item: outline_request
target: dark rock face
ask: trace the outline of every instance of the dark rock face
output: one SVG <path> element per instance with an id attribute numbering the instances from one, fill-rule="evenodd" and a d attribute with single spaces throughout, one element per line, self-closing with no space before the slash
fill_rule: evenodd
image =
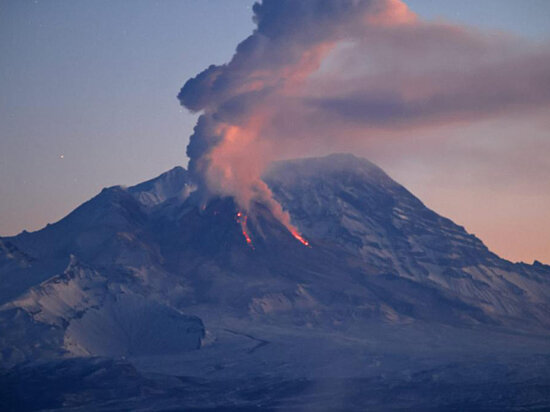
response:
<path id="1" fill-rule="evenodd" d="M 173 407 L 180 401 L 188 407 L 231 405 L 289 408 L 292 402 L 310 409 L 336 399 L 356 399 L 359 405 L 387 411 L 387 397 L 402 399 L 391 407 L 406 407 L 405 398 L 418 408 L 430 410 L 430 398 L 438 407 L 498 408 L 548 405 L 541 365 L 548 365 L 550 349 L 550 266 L 513 264 L 491 253 L 480 240 L 449 220 L 436 214 L 372 163 L 349 155 L 333 155 L 325 158 L 288 161 L 274 165 L 264 178 L 311 246 L 307 247 L 298 242 L 262 203 L 248 211 L 247 229 L 253 246 L 245 240 L 237 215 L 240 211 L 232 199 L 213 199 L 206 205 L 198 205 L 193 196 L 193 185 L 184 169 L 178 167 L 152 180 L 130 188 L 109 187 L 62 220 L 39 231 L 0 240 L 0 362 L 6 369 L 2 379 L 18 388 L 11 400 L 28 408 L 116 404 L 123 409 L 132 408 L 127 396 L 141 398 L 152 410 Z M 100 367 L 113 382 L 120 380 L 131 387 L 130 394 L 94 391 L 95 380 L 66 389 L 65 361 L 82 371 Z M 50 398 L 25 397 L 23 387 L 32 384 L 54 392 Z M 34 381 L 29 374 L 46 370 L 59 378 Z M 227 382 L 240 382 L 241 392 L 232 393 Z M 159 390 L 159 379 L 175 390 Z M 496 378 L 502 369 L 514 380 Z M 142 384 L 159 396 L 139 392 Z M 130 378 L 119 370 L 133 370 Z M 123 366 L 114 360 L 124 356 Z M 474 391 L 468 382 L 479 384 Z M 320 391 L 334 396 L 320 397 Z M 342 408 L 350 411 L 349 401 Z"/>

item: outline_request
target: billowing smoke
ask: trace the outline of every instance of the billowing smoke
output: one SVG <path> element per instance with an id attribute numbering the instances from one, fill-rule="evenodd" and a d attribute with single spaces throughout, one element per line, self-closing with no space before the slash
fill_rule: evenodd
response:
<path id="1" fill-rule="evenodd" d="M 273 199 L 268 188 L 260 178 L 265 165 L 272 160 L 275 153 L 273 142 L 264 133 L 273 126 L 274 116 L 285 101 L 296 98 L 310 75 L 318 70 L 323 59 L 340 41 L 350 37 L 362 27 L 376 21 L 387 22 L 406 20 L 411 16 L 401 2 L 388 0 L 265 0 L 254 5 L 254 19 L 258 27 L 252 35 L 239 44 L 230 63 L 220 66 L 213 65 L 185 84 L 178 97 L 182 105 L 194 112 L 202 113 L 191 137 L 187 152 L 190 159 L 189 169 L 198 181 L 200 189 L 205 197 L 213 195 L 232 195 L 241 207 L 248 210 L 252 201 L 259 201 L 269 206 L 274 214 L 291 230 L 289 217 Z"/>
<path id="2" fill-rule="evenodd" d="M 481 33 L 448 24 L 422 22 L 399 0 L 264 0 L 253 7 L 256 30 L 239 45 L 230 63 L 219 66 L 213 65 L 185 83 L 178 97 L 182 105 L 191 111 L 201 113 L 187 149 L 190 172 L 194 175 L 204 199 L 214 195 L 234 197 L 242 209 L 249 210 L 254 201 L 263 202 L 292 231 L 289 217 L 273 199 L 261 176 L 266 165 L 276 158 L 306 153 L 309 147 L 324 145 L 337 149 L 340 142 L 371 139 L 375 136 L 430 126 L 441 122 L 473 120 L 513 110 L 550 104 L 550 55 L 547 48 L 537 47 L 507 36 Z"/>

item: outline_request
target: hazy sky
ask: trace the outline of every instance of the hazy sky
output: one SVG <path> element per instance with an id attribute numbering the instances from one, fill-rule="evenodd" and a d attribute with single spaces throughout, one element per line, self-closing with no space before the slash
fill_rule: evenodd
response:
<path id="1" fill-rule="evenodd" d="M 250 0 L 114 1 L 50 1 L 0 0 L 0 235 L 12 235 L 24 229 L 35 230 L 62 217 L 106 186 L 138 183 L 179 164 L 186 165 L 185 148 L 196 119 L 181 108 L 176 97 L 184 82 L 211 64 L 222 64 L 230 59 L 237 44 L 253 31 Z M 491 249 L 509 259 L 550 261 L 550 111 L 542 110 L 471 123 L 452 123 L 422 132 L 416 131 L 409 139 L 389 140 L 376 146 L 354 147 L 355 151 L 375 162 L 432 208 L 479 236 Z M 488 30 L 507 32 L 540 43 L 550 40 L 550 2 L 546 0 L 408 0 L 409 7 L 421 17 L 458 22 Z M 323 147 L 312 150 L 312 154 L 325 154 L 332 149 L 340 151 L 346 147 Z"/>

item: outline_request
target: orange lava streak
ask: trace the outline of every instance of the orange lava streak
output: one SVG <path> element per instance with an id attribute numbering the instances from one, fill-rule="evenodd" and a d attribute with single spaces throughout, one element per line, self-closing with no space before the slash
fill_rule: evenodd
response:
<path id="1" fill-rule="evenodd" d="M 242 233 L 248 245 L 253 248 L 252 240 L 247 232 L 247 216 L 240 212 L 238 212 L 237 215 L 237 221 L 241 226 Z"/>
<path id="2" fill-rule="evenodd" d="M 305 246 L 309 246 L 309 242 L 301 235 L 296 231 L 294 230 L 290 230 L 291 234 L 299 241 Z"/>

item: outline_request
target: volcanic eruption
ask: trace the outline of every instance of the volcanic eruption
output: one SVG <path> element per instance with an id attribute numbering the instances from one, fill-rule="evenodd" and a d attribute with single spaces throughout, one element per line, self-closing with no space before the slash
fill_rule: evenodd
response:
<path id="1" fill-rule="evenodd" d="M 550 89 L 546 87 L 550 65 L 550 54 L 546 48 L 533 47 L 508 37 L 471 31 L 452 23 L 421 21 L 401 0 L 264 0 L 253 5 L 255 31 L 238 45 L 232 59 L 226 64 L 212 65 L 185 83 L 178 96 L 180 104 L 192 112 L 200 114 L 187 148 L 190 173 L 198 187 L 197 198 L 202 204 L 213 197 L 232 197 L 252 225 L 254 203 L 263 204 L 303 245 L 307 243 L 261 178 L 266 166 L 273 161 L 332 149 L 371 148 L 381 139 L 410 137 L 414 128 L 433 127 L 446 122 L 478 120 L 511 110 L 546 105 L 550 102 Z M 242 218 L 240 224 L 246 234 L 246 220 Z"/>
<path id="2" fill-rule="evenodd" d="M 274 199 L 270 190 L 261 179 L 265 166 L 275 159 L 280 151 L 270 133 L 281 106 L 295 99 L 307 78 L 318 70 L 323 60 L 339 41 L 349 36 L 360 27 L 375 21 L 401 20 L 412 16 L 401 2 L 392 0 L 346 0 L 337 2 L 320 0 L 296 1 L 267 0 L 254 5 L 254 17 L 257 27 L 253 34 L 239 44 L 231 62 L 219 66 L 213 65 L 185 83 L 178 96 L 182 105 L 191 111 L 201 113 L 188 146 L 189 170 L 198 183 L 201 201 L 206 202 L 211 196 L 232 196 L 242 210 L 237 217 L 247 242 L 253 243 L 247 231 L 247 215 L 251 213 L 253 201 L 267 206 L 275 217 L 306 247 L 309 243 L 292 224 L 290 217 Z M 319 24 L 323 24 L 323 30 L 318 30 Z"/>

